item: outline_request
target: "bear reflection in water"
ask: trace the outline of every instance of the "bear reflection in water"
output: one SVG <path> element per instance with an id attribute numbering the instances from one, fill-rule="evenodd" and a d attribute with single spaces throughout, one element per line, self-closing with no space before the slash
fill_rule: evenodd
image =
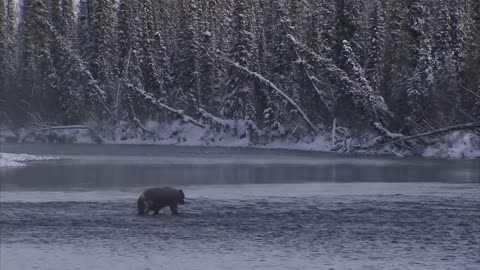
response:
<path id="1" fill-rule="evenodd" d="M 153 211 L 153 215 L 157 215 L 162 208 L 168 206 L 173 214 L 178 214 L 178 205 L 184 205 L 185 196 L 182 190 L 178 190 L 170 187 L 164 187 L 160 188 L 152 188 L 146 189 L 138 199 L 137 202 L 138 215 L 149 215 L 149 211 Z"/>

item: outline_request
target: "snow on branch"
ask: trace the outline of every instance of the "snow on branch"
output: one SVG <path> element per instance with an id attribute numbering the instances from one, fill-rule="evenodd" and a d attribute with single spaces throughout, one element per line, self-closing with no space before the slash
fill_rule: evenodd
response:
<path id="1" fill-rule="evenodd" d="M 391 113 L 389 110 L 387 105 L 381 96 L 376 95 L 369 90 L 369 88 L 362 87 L 359 83 L 349 77 L 347 73 L 330 60 L 314 52 L 298 41 L 291 35 L 288 35 L 288 37 L 293 44 L 298 48 L 298 53 L 302 53 L 308 56 L 308 60 L 312 62 L 325 72 L 328 80 L 326 81 L 334 81 L 338 82 L 338 86 L 342 91 L 342 95 L 351 97 L 352 103 L 357 112 L 369 119 L 372 124 L 374 124 L 378 122 L 384 124 L 389 124 L 387 119 L 391 117 Z M 333 107 L 332 111 L 336 111 Z"/>
<path id="2" fill-rule="evenodd" d="M 316 82 L 318 82 L 318 79 L 311 75 L 310 74 L 308 70 L 306 61 L 303 60 L 300 55 L 297 49 L 295 51 L 296 54 L 299 59 L 298 63 L 301 65 L 307 77 L 313 88 L 323 104 L 327 109 L 329 113 L 333 116 L 333 113 L 331 104 L 328 100 L 328 98 L 325 93 L 320 90 L 317 85 Z"/>
<path id="3" fill-rule="evenodd" d="M 318 130 L 301 108 L 300 109 L 299 105 L 295 102 L 274 84 L 270 81 L 258 73 L 252 71 L 247 68 L 236 63 L 227 58 L 223 57 L 222 57 L 226 62 L 237 68 L 254 77 L 263 83 L 271 88 L 276 92 L 295 108 L 297 111 L 308 125 L 312 132 L 317 133 L 318 133 Z"/>

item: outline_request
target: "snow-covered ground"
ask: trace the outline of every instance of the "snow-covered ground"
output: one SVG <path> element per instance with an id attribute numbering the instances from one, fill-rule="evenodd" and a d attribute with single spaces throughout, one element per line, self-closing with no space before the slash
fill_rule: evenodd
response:
<path id="1" fill-rule="evenodd" d="M 0 152 L 0 167 L 19 167 L 26 166 L 26 162 L 30 161 L 49 160 L 56 159 L 56 157 L 44 156 L 38 156 L 26 154 L 22 154 L 4 153 Z"/>
<path id="2" fill-rule="evenodd" d="M 155 133 L 155 135 L 147 134 L 135 128 L 121 126 L 113 130 L 103 129 L 103 133 L 93 134 L 89 129 L 67 129 L 52 130 L 33 135 L 26 130 L 22 130 L 20 137 L 25 142 L 98 143 L 101 136 L 102 143 L 111 144 L 142 144 L 165 145 L 196 146 L 247 147 L 260 148 L 330 152 L 335 152 L 332 142 L 330 131 L 321 132 L 313 139 L 294 141 L 290 139 L 273 139 L 267 143 L 254 143 L 249 140 L 248 131 L 244 123 L 226 122 L 221 124 L 231 126 L 229 131 L 214 132 L 194 125 L 175 122 L 167 125 L 151 121 L 145 124 L 145 128 Z M 480 158 L 480 137 L 472 132 L 464 131 L 457 131 L 439 137 L 428 145 L 417 145 L 417 149 L 422 156 L 432 158 L 467 159 Z M 383 146 L 385 147 L 362 150 L 361 154 L 376 155 L 385 155 L 408 156 L 412 154 L 408 148 L 395 149 L 388 145 Z M 15 141 L 14 135 L 5 128 L 0 134 L 0 143 L 8 140 Z M 353 145 L 349 145 L 348 149 L 352 151 Z M 337 137 L 337 142 L 342 140 Z M 371 138 L 376 137 L 372 134 Z"/>

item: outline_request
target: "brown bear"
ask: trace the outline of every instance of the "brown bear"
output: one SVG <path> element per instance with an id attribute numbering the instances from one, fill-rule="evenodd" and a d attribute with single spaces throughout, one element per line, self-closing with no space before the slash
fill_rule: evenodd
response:
<path id="1" fill-rule="evenodd" d="M 179 190 L 169 187 L 163 187 L 159 188 L 152 188 L 146 189 L 138 199 L 137 202 L 138 215 L 148 215 L 150 211 L 154 211 L 153 215 L 157 215 L 162 208 L 169 206 L 172 214 L 178 214 L 178 204 L 183 205 L 186 203 L 184 201 L 185 197 L 184 193 L 181 189 Z"/>

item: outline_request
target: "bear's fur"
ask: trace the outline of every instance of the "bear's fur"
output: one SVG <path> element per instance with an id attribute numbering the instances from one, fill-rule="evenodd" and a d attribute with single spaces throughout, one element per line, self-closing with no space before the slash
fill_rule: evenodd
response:
<path id="1" fill-rule="evenodd" d="M 138 215 L 148 215 L 150 211 L 154 211 L 154 215 L 158 214 L 161 209 L 169 205 L 172 214 L 178 214 L 178 204 L 183 205 L 185 197 L 184 193 L 181 189 L 179 190 L 169 187 L 164 187 L 160 188 L 152 188 L 146 189 L 138 199 L 137 202 Z"/>

